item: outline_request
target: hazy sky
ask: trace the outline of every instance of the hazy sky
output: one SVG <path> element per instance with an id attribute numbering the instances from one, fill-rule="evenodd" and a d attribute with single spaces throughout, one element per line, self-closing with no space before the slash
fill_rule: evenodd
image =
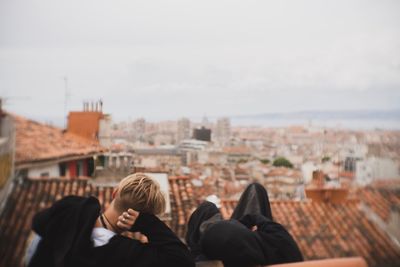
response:
<path id="1" fill-rule="evenodd" d="M 150 118 L 171 118 L 185 116 L 212 116 L 307 110 L 362 109 L 400 109 L 400 0 L 290 1 L 247 0 L 235 1 L 204 0 L 198 1 L 183 0 L 101 1 L 70 0 L 66 1 L 44 0 L 0 0 L 0 95 L 6 98 L 6 109 L 24 115 L 36 118 L 62 118 L 64 113 L 65 86 L 63 77 L 67 75 L 69 91 L 68 109 L 80 110 L 82 101 L 102 98 L 106 112 L 118 119 L 143 117 Z"/>

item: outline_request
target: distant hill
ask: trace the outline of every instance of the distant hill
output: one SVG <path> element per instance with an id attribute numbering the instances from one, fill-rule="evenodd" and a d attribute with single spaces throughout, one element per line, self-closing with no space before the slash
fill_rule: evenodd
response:
<path id="1" fill-rule="evenodd" d="M 267 119 L 273 119 L 277 120 L 282 119 L 319 119 L 317 120 L 324 119 L 347 119 L 345 120 L 354 119 L 364 119 L 368 120 L 383 119 L 388 120 L 386 119 L 400 120 L 400 110 L 390 110 L 386 111 L 378 110 L 361 110 L 357 111 L 304 111 L 284 113 L 270 113 L 247 115 L 232 116 L 233 119 L 258 119 L 262 118 Z"/>
<path id="2" fill-rule="evenodd" d="M 372 129 L 376 128 L 387 129 L 400 129 L 400 110 L 359 110 L 357 111 L 305 111 L 282 113 L 270 113 L 246 115 L 232 116 L 231 118 L 233 125 L 250 125 L 278 127 L 282 127 L 292 125 L 310 123 L 314 125 L 330 127 L 337 127 L 337 126 L 354 129 Z"/>

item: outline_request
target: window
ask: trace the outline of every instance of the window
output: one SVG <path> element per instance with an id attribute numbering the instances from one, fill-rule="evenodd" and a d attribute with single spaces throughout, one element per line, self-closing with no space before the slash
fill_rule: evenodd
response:
<path id="1" fill-rule="evenodd" d="M 59 170 L 60 176 L 66 176 L 67 167 L 66 163 L 60 163 L 59 166 Z"/>
<path id="2" fill-rule="evenodd" d="M 40 174 L 40 177 L 43 178 L 48 178 L 50 176 L 49 173 L 50 172 L 44 172 Z"/>
<path id="3" fill-rule="evenodd" d="M 77 177 L 82 176 L 84 175 L 83 170 L 83 166 L 84 164 L 82 160 L 80 161 L 78 161 L 76 165 L 76 171 Z"/>

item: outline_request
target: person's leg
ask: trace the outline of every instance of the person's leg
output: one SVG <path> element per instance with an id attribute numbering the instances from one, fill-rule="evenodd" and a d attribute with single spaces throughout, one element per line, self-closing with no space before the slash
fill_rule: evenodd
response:
<path id="1" fill-rule="evenodd" d="M 209 202 L 205 201 L 193 212 L 189 219 L 187 232 L 186 237 L 186 242 L 190 249 L 192 254 L 195 259 L 201 259 L 202 255 L 200 246 L 199 242 L 202 234 L 205 228 L 216 221 L 223 220 L 219 210 L 214 203 Z"/>
<path id="2" fill-rule="evenodd" d="M 263 186 L 258 183 L 252 183 L 247 187 L 241 196 L 239 201 L 231 217 L 232 219 L 236 219 L 238 220 L 242 217 L 247 214 L 260 214 L 271 220 L 273 219 L 269 200 L 267 191 Z"/>

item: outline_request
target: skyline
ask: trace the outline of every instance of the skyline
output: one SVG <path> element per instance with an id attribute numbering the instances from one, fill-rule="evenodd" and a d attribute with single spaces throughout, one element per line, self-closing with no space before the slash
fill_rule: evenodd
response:
<path id="1" fill-rule="evenodd" d="M 398 110 L 400 101 L 400 37 L 398 33 L 400 2 L 392 0 L 375 1 L 337 1 L 333 4 L 311 0 L 295 1 L 245 1 L 204 1 L 195 4 L 179 0 L 167 1 L 116 1 L 99 3 L 95 1 L 15 1 L 5 0 L 0 3 L 0 96 L 6 98 L 5 109 L 26 116 L 36 118 L 65 117 L 65 90 L 64 77 L 68 77 L 69 96 L 67 110 L 81 110 L 82 101 L 103 99 L 106 111 L 117 120 L 142 117 L 163 119 L 183 117 L 215 117 L 267 113 L 281 113 L 308 110 Z"/>
<path id="2" fill-rule="evenodd" d="M 204 118 L 211 124 L 216 123 L 218 119 L 224 118 L 228 118 L 233 127 L 280 128 L 295 126 L 312 127 L 341 130 L 354 130 L 358 131 L 369 130 L 400 130 L 400 109 L 394 110 L 362 110 L 346 111 L 342 110 L 336 111 L 320 111 L 322 110 L 275 113 L 245 114 L 239 115 L 239 114 L 228 116 L 213 116 L 191 117 L 183 115 L 179 117 L 159 118 L 139 117 L 131 116 L 126 119 L 119 119 L 106 111 L 103 106 L 103 113 L 111 116 L 113 123 L 130 123 L 143 118 L 147 123 L 151 123 L 177 122 L 181 119 L 185 118 L 190 120 L 193 124 L 198 126 L 203 124 Z M 67 117 L 53 117 L 49 116 L 41 117 L 13 113 L 16 115 L 20 115 L 32 120 L 62 128 L 66 128 Z M 83 108 L 76 110 L 70 110 L 67 112 L 78 111 L 83 111 Z"/>

